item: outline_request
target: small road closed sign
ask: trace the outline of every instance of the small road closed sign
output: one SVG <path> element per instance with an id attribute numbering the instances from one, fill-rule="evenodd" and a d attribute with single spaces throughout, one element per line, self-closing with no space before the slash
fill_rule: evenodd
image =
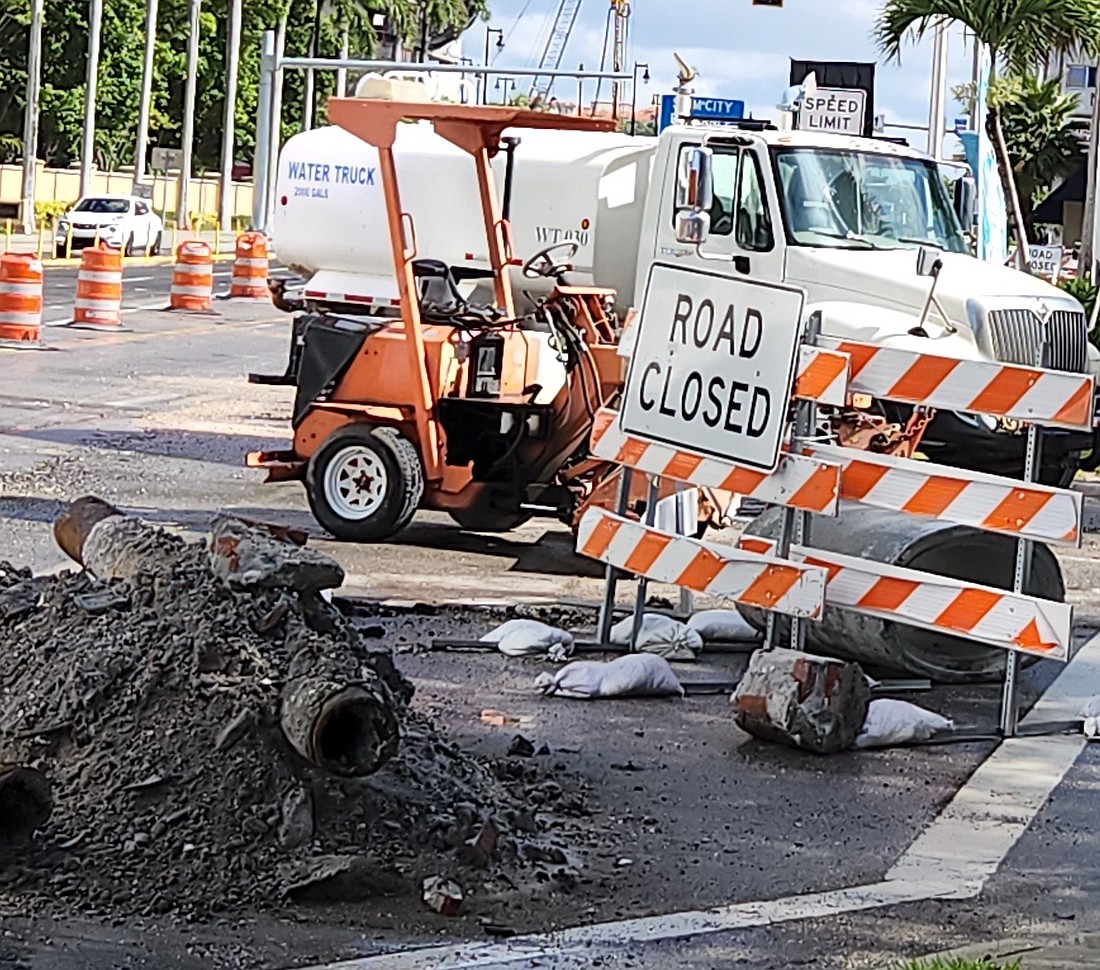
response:
<path id="1" fill-rule="evenodd" d="M 863 135 L 867 93 L 860 89 L 818 88 L 815 93 L 804 98 L 798 115 L 798 128 L 858 136 Z"/>
<path id="2" fill-rule="evenodd" d="M 1034 274 L 1052 280 L 1056 280 L 1060 272 L 1064 251 L 1062 246 L 1056 246 L 1029 245 L 1029 261 Z"/>
<path id="3" fill-rule="evenodd" d="M 769 472 L 776 469 L 785 435 L 789 402 L 795 376 L 805 294 L 801 291 L 656 264 L 652 267 L 640 316 L 621 411 L 623 432 Z"/>

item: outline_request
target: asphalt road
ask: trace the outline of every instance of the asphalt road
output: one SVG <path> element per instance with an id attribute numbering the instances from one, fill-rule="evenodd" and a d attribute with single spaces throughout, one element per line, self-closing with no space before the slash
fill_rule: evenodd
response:
<path id="1" fill-rule="evenodd" d="M 125 271 L 126 332 L 108 334 L 47 327 L 47 351 L 0 350 L 0 557 L 43 570 L 64 565 L 50 530 L 62 502 L 90 492 L 186 534 L 200 532 L 218 509 L 304 526 L 349 571 L 348 594 L 401 602 L 508 604 L 598 598 L 599 572 L 572 556 L 568 532 L 553 523 L 533 522 L 504 537 L 462 533 L 442 514 L 422 514 L 399 542 L 356 547 L 326 541 L 313 522 L 299 484 L 266 485 L 242 463 L 248 450 L 281 447 L 287 440 L 291 389 L 247 384 L 247 373 L 284 370 L 290 319 L 266 304 L 217 301 L 212 315 L 175 314 L 139 309 L 167 302 L 172 267 L 133 266 Z M 570 767 L 590 779 L 610 858 L 629 854 L 636 862 L 608 874 L 608 889 L 582 903 L 566 898 L 554 912 L 518 914 L 522 931 L 631 918 L 838 889 L 880 879 L 994 748 L 990 742 L 819 759 L 753 742 L 731 725 L 726 698 L 702 695 L 670 708 L 629 701 L 576 706 L 540 698 L 530 688 L 538 667 L 499 658 L 410 653 L 398 659 L 418 685 L 417 704 L 445 722 L 457 739 L 479 751 L 499 754 L 511 736 L 481 725 L 476 713 L 487 706 L 516 711 L 556 750 L 572 749 Z M 595 946 L 604 967 L 875 967 L 890 958 L 1028 931 L 1066 932 L 1100 923 L 1093 875 L 1100 860 L 1092 822 L 1100 770 L 1095 749 L 1085 752 L 978 900 L 910 903 L 882 910 L 711 934 L 705 938 Z M 5 946 L 34 968 L 295 966 L 450 938 L 484 938 L 476 921 L 441 922 L 432 933 L 388 924 L 372 912 L 371 931 L 246 919 L 231 926 L 174 927 L 168 920 L 121 926 L 74 921 L 50 927 L 20 911 L 18 901 L 0 897 Z M 1060 555 L 1082 640 L 1100 625 L 1100 541 L 1089 535 L 1083 548 Z M 998 701 L 996 686 L 935 691 L 916 700 L 968 723 L 991 723 Z M 58 267 L 47 272 L 47 304 L 60 320 L 71 306 L 76 271 Z M 1046 663 L 1026 672 L 1025 695 L 1033 700 L 1060 669 Z M 690 676 L 736 671 L 740 658 L 718 659 Z M 581 966 L 564 958 L 542 966 Z"/>

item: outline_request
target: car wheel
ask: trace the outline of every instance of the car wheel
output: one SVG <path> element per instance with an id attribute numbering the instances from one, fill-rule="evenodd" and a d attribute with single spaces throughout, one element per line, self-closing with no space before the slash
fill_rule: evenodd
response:
<path id="1" fill-rule="evenodd" d="M 408 525 L 420 503 L 424 488 L 423 469 L 415 447 L 394 429 L 353 426 L 333 433 L 309 461 L 306 478 L 307 494 L 314 516 L 323 527 L 340 540 L 361 542 L 388 539 Z"/>
<path id="2" fill-rule="evenodd" d="M 130 257 L 134 255 L 134 235 L 131 233 L 128 237 L 124 246 L 124 256 Z"/>
<path id="3" fill-rule="evenodd" d="M 55 245 L 53 254 L 55 259 L 61 259 L 65 258 L 65 254 L 66 248 L 63 244 L 59 245 Z"/>
<path id="4" fill-rule="evenodd" d="M 154 256 L 160 254 L 162 247 L 162 232 L 158 232 L 149 251 L 149 255 Z"/>

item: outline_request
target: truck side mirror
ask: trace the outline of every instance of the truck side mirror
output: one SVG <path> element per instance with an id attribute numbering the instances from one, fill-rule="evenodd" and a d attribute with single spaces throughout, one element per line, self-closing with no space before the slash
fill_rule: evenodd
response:
<path id="1" fill-rule="evenodd" d="M 954 186 L 954 208 L 964 231 L 969 231 L 973 225 L 976 209 L 976 186 L 974 180 L 968 176 L 957 179 Z"/>
<path id="2" fill-rule="evenodd" d="M 918 251 L 917 266 L 917 275 L 924 277 L 937 277 L 942 266 L 943 250 L 933 246 L 921 246 Z"/>
<path id="3" fill-rule="evenodd" d="M 713 200 L 713 152 L 706 147 L 693 147 L 682 153 L 678 174 L 676 192 L 676 239 L 681 243 L 701 244 L 709 237 L 710 225 L 710 210 Z"/>

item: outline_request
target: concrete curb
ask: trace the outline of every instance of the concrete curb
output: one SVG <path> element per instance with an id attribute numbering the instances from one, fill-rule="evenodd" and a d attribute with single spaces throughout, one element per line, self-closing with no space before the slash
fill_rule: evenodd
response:
<path id="1" fill-rule="evenodd" d="M 147 266 L 170 265 L 174 264 L 176 257 L 172 255 L 161 255 L 150 257 L 142 257 L 138 256 L 124 257 L 123 262 L 123 269 L 127 266 Z M 77 267 L 81 266 L 81 258 L 73 258 L 64 259 L 44 258 L 41 261 L 45 268 L 56 268 Z M 232 261 L 235 257 L 235 253 L 223 253 L 219 254 L 212 254 L 212 260 L 216 262 L 223 262 Z"/>
<path id="2" fill-rule="evenodd" d="M 954 949 L 932 953 L 919 957 L 896 960 L 875 966 L 874 970 L 896 970 L 912 962 L 959 959 L 980 960 L 984 958 L 1007 964 L 1020 961 L 1022 970 L 1063 970 L 1070 967 L 1084 967 L 1092 964 L 1081 962 L 1083 949 L 1087 949 L 1090 957 L 1095 958 L 1098 951 L 1093 947 L 1084 948 L 1078 936 L 1071 941 L 1060 943 L 1041 943 L 1016 938 L 979 944 L 972 944 Z"/>

